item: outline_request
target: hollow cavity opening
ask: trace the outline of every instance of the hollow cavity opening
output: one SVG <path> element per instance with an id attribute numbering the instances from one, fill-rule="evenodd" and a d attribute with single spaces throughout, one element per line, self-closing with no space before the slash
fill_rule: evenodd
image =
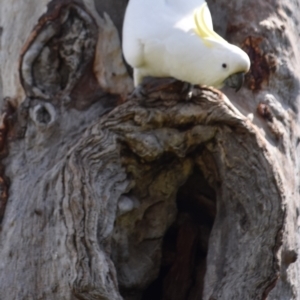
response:
<path id="1" fill-rule="evenodd" d="M 161 267 L 159 275 L 155 281 L 144 291 L 142 300 L 179 300 L 202 299 L 202 295 L 204 280 L 206 269 L 206 259 L 208 251 L 208 245 L 210 233 L 213 225 L 216 213 L 216 194 L 214 189 L 209 185 L 202 172 L 198 167 L 195 167 L 193 173 L 182 187 L 178 190 L 177 197 L 177 204 L 178 212 L 176 220 L 165 234 L 163 242 Z"/>

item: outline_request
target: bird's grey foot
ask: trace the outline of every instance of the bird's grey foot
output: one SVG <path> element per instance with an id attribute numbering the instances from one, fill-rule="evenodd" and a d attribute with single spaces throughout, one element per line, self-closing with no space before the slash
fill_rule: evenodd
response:
<path id="1" fill-rule="evenodd" d="M 130 98 L 146 98 L 147 94 L 146 90 L 144 89 L 142 85 L 138 85 L 133 91 L 130 96 Z"/>
<path id="2" fill-rule="evenodd" d="M 184 82 L 184 84 L 182 90 L 182 94 L 185 94 L 185 100 L 187 101 L 191 99 L 193 95 L 193 91 L 194 85 L 190 84 L 191 83 Z"/>

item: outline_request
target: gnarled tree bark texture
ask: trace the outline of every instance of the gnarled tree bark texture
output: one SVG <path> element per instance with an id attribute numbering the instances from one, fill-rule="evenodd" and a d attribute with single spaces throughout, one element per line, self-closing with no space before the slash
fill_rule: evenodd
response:
<path id="1" fill-rule="evenodd" d="M 127 1 L 123 0 L 1 0 L 0 5 L 0 92 L 2 109 L 0 132 L 1 168 L 0 177 L 0 299 L 44 299 L 167 300 L 300 299 L 299 227 L 299 103 L 300 51 L 298 45 L 300 28 L 298 20 L 300 9 L 298 1 L 288 0 L 259 1 L 253 0 L 208 0 L 217 31 L 229 41 L 242 47 L 251 57 L 252 66 L 240 93 L 195 87 L 193 97 L 187 101 L 182 93 L 182 83 L 166 79 L 147 79 L 144 83 L 149 95 L 142 99 L 128 96 L 133 89 L 129 67 L 124 65 L 120 45 L 122 21 Z"/>

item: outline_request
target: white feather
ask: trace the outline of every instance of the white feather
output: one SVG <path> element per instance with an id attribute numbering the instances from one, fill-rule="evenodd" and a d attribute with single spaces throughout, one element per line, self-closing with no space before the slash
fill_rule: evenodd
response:
<path id="1" fill-rule="evenodd" d="M 164 77 L 171 77 L 194 84 L 214 86 L 218 88 L 222 87 L 224 80 L 233 74 L 240 72 L 247 72 L 250 67 L 250 61 L 248 55 L 239 48 L 226 42 L 214 32 L 210 13 L 203 0 L 130 0 L 126 11 L 123 28 L 123 50 L 125 59 L 134 69 L 134 80 L 135 86 L 139 85 L 145 76 Z M 198 29 L 202 32 L 208 31 L 210 36 L 204 38 L 200 36 L 195 23 L 195 13 L 198 9 L 203 15 Z"/>

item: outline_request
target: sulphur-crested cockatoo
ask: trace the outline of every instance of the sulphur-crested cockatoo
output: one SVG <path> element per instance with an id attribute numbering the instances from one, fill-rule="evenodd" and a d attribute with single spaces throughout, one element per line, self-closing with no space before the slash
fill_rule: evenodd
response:
<path id="1" fill-rule="evenodd" d="M 130 0 L 126 12 L 123 27 L 123 50 L 125 59 L 134 70 L 134 83 L 136 87 L 141 83 L 143 78 L 147 76 L 160 77 L 173 77 L 179 80 L 193 84 L 207 85 L 220 88 L 225 84 L 238 90 L 242 86 L 244 73 L 249 72 L 250 62 L 248 55 L 238 47 L 229 43 L 214 31 L 210 12 L 204 0 Z"/>

